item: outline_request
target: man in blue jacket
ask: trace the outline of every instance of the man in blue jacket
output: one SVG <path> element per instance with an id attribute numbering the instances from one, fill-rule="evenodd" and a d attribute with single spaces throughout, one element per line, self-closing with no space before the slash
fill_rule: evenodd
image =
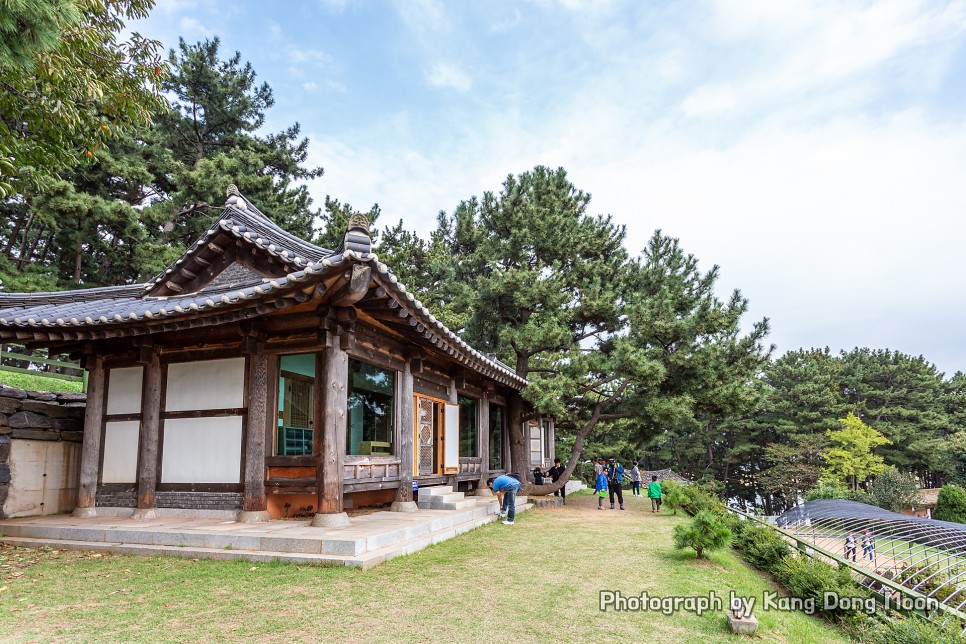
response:
<path id="1" fill-rule="evenodd" d="M 487 484 L 496 495 L 501 508 L 501 517 L 506 512 L 507 518 L 502 523 L 506 525 L 514 525 L 515 513 L 515 501 L 516 493 L 520 490 L 521 486 L 520 482 L 512 476 L 504 474 Z"/>
<path id="2" fill-rule="evenodd" d="M 614 497 L 616 493 L 620 506 L 620 510 L 625 510 L 622 491 L 622 486 L 624 471 L 624 467 L 612 457 L 609 461 L 607 472 L 610 506 L 610 510 L 615 508 Z"/>

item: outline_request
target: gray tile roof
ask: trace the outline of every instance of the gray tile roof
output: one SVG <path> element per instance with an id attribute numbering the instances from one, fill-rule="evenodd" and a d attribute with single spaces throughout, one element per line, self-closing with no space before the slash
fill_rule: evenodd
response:
<path id="1" fill-rule="evenodd" d="M 131 285 L 49 293 L 14 294 L 0 293 L 0 338 L 19 328 L 38 332 L 141 324 L 218 311 L 239 310 L 303 289 L 351 263 L 367 264 L 373 268 L 373 279 L 429 333 L 427 340 L 443 351 L 481 373 L 507 381 L 519 387 L 528 383 L 502 362 L 473 348 L 451 331 L 422 304 L 371 251 L 371 241 L 365 229 L 351 222 L 342 246 L 331 251 L 308 243 L 279 228 L 232 187 L 223 213 L 205 233 L 177 261 L 148 283 Z M 222 232 L 251 245 L 289 265 L 294 270 L 283 277 L 258 279 L 247 284 L 209 285 L 198 292 L 161 296 L 151 295 L 156 291 Z"/>

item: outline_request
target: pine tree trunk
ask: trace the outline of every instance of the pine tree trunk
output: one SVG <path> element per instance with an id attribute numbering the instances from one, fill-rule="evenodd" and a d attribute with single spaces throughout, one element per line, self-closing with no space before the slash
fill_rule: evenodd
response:
<path id="1" fill-rule="evenodd" d="M 19 236 L 24 221 L 25 213 L 22 213 L 16 217 L 14 226 L 8 238 L 3 252 L 7 257 L 12 257 L 12 252 L 16 241 Z"/>
<path id="2" fill-rule="evenodd" d="M 43 236 L 46 230 L 46 224 L 41 223 L 39 230 L 33 240 L 28 251 L 25 253 L 21 252 L 17 262 L 17 270 L 22 272 L 22 267 L 25 262 L 27 263 L 31 262 L 37 246 L 40 240 Z"/>
<path id="3" fill-rule="evenodd" d="M 55 235 L 55 231 L 51 230 L 49 234 L 45 243 L 44 248 L 43 254 L 40 260 L 40 264 L 45 264 L 51 248 Z"/>
<path id="4" fill-rule="evenodd" d="M 75 284 L 81 284 L 81 273 L 83 249 L 83 240 L 79 238 L 75 252 L 75 263 L 73 279 Z"/>

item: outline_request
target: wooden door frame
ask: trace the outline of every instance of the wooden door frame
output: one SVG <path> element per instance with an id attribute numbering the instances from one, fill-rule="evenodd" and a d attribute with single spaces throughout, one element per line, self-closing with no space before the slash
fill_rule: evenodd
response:
<path id="1" fill-rule="evenodd" d="M 419 393 L 413 393 L 413 406 L 414 414 L 412 426 L 414 443 L 413 458 L 413 478 L 418 478 L 422 476 L 443 476 L 443 439 L 445 432 L 445 405 L 448 404 L 446 400 Z M 436 459 L 439 465 L 432 474 L 419 475 L 419 439 L 418 435 L 419 423 L 419 398 L 428 399 L 437 405 L 436 439 L 435 443 Z"/>

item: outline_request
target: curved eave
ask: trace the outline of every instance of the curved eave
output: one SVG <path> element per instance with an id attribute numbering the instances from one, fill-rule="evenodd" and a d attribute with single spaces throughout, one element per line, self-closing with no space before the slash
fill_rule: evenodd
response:
<path id="1" fill-rule="evenodd" d="M 76 309 L 76 302 L 47 307 L 0 312 L 0 336 L 16 336 L 18 331 L 26 331 L 38 336 L 59 340 L 69 335 L 83 338 L 91 331 L 128 327 L 130 334 L 154 332 L 153 325 L 190 317 L 217 315 L 223 312 L 251 309 L 249 317 L 262 314 L 281 307 L 270 303 L 316 283 L 332 270 L 342 268 L 348 258 L 341 255 L 339 258 L 328 258 L 285 276 L 240 288 L 211 293 L 204 293 L 182 296 L 132 298 L 128 300 L 103 300 L 100 309 L 84 314 L 70 315 L 70 309 Z M 145 327 L 146 322 L 149 328 L 135 329 L 134 325 Z M 273 307 L 259 310 L 260 305 Z"/>
<path id="2" fill-rule="evenodd" d="M 226 233 L 232 238 L 243 242 L 297 270 L 302 270 L 329 257 L 339 255 L 339 250 L 331 251 L 301 240 L 277 226 L 240 196 L 231 196 L 223 213 L 181 257 L 145 285 L 144 290 L 148 294 L 162 288 L 168 280 L 180 281 L 179 269 L 187 266 L 205 251 L 207 245 L 212 242 L 222 233 Z"/>
<path id="3" fill-rule="evenodd" d="M 375 254 L 370 253 L 367 261 L 373 269 L 373 279 L 389 293 L 391 297 L 413 317 L 429 330 L 440 348 L 454 358 L 481 374 L 501 381 L 517 389 L 522 389 L 528 385 L 527 379 L 520 377 L 515 371 L 475 349 L 450 330 L 439 320 L 410 292 L 406 288 L 390 270 L 387 265 L 379 261 Z"/>

